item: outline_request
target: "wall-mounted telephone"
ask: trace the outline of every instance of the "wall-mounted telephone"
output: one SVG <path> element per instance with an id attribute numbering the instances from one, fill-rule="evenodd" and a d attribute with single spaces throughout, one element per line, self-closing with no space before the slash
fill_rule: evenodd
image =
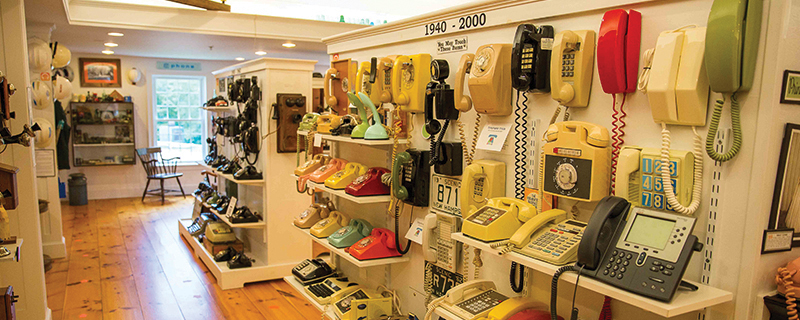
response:
<path id="1" fill-rule="evenodd" d="M 302 145 L 297 143 L 298 136 L 296 131 L 300 130 L 299 126 L 306 113 L 306 98 L 300 94 L 296 94 L 278 93 L 275 108 L 278 118 L 278 127 L 277 152 L 281 153 L 288 152 L 296 152 L 300 147 L 302 150 Z"/>
<path id="2" fill-rule="evenodd" d="M 373 228 L 370 235 L 360 240 L 347 249 L 351 255 L 359 260 L 366 260 L 383 258 L 400 256 L 402 254 L 398 253 L 395 236 L 395 233 L 385 228 Z"/>
<path id="3" fill-rule="evenodd" d="M 336 274 L 330 266 L 322 259 L 306 259 L 292 269 L 292 273 L 295 279 L 305 286 L 312 284 L 321 282 L 328 278 L 336 276 Z"/>
<path id="4" fill-rule="evenodd" d="M 714 143 L 725 98 L 716 101 L 714 110 L 706 141 L 706 153 L 713 159 L 717 161 L 727 161 L 733 158 L 740 149 L 742 140 L 739 105 L 736 99 L 736 93 L 747 91 L 752 87 L 758 53 L 763 5 L 762 0 L 715 0 L 710 11 L 707 28 L 705 60 L 706 68 L 710 86 L 712 91 L 731 95 L 731 114 L 733 137 L 733 143 L 729 151 L 723 154 L 716 152 L 714 148 Z"/>
<path id="5" fill-rule="evenodd" d="M 332 128 L 338 127 L 341 123 L 341 117 L 333 114 L 322 114 L 317 117 L 317 121 L 316 126 L 318 132 L 325 134 L 330 134 Z"/>
<path id="6" fill-rule="evenodd" d="M 381 103 L 393 103 L 392 89 L 392 69 L 394 65 L 394 62 L 398 55 L 390 55 L 378 59 L 377 70 L 378 68 L 377 78 L 377 82 L 380 82 L 381 91 L 380 100 Z"/>
<path id="7" fill-rule="evenodd" d="M 296 217 L 293 223 L 296 226 L 303 229 L 306 229 L 311 227 L 321 220 L 327 218 L 330 212 L 336 210 L 332 202 L 329 199 L 325 198 L 319 203 L 315 203 L 311 205 L 302 213 Z"/>
<path id="8" fill-rule="evenodd" d="M 631 9 L 629 13 L 622 9 L 615 9 L 604 13 L 599 32 L 597 43 L 597 63 L 599 79 L 604 92 L 610 94 L 635 92 L 637 86 L 637 78 L 641 37 L 641 13 Z"/>
<path id="9" fill-rule="evenodd" d="M 331 296 L 335 293 L 347 288 L 358 286 L 358 284 L 350 281 L 345 276 L 340 278 L 328 278 L 320 283 L 312 284 L 304 287 L 304 291 L 312 297 L 318 304 L 329 304 L 331 301 Z"/>
<path id="10" fill-rule="evenodd" d="M 558 209 L 552 209 L 539 214 L 527 222 L 511 237 L 504 252 L 512 250 L 531 257 L 557 265 L 563 265 L 575 261 L 579 243 L 582 238 L 586 224 L 577 220 L 566 219 L 566 212 Z"/>
<path id="11" fill-rule="evenodd" d="M 356 76 L 358 67 L 357 62 L 350 59 L 333 61 L 330 68 L 326 71 L 323 84 L 324 93 L 327 106 L 331 108 L 334 113 L 340 115 L 344 115 L 348 113 L 349 103 L 348 105 L 347 93 L 353 91 L 355 87 L 354 77 Z"/>
<path id="12" fill-rule="evenodd" d="M 522 91 L 527 91 L 543 93 L 550 92 L 550 68 L 552 47 L 554 39 L 554 30 L 552 26 L 544 25 L 537 27 L 531 24 L 523 24 L 518 26 L 515 34 L 511 62 L 511 84 L 513 88 Z"/>
<path id="13" fill-rule="evenodd" d="M 451 234 L 460 231 L 461 224 L 458 217 L 444 213 L 437 213 L 431 212 L 424 218 L 424 230 L 422 239 L 423 245 L 423 253 L 426 261 L 432 262 L 439 267 L 455 273 L 458 267 L 462 243 L 451 238 Z"/>
<path id="14" fill-rule="evenodd" d="M 338 158 L 333 158 L 325 164 L 321 166 L 316 170 L 310 174 L 309 173 L 308 179 L 316 183 L 324 183 L 324 181 L 335 173 L 343 169 L 348 162 L 346 160 Z"/>
<path id="15" fill-rule="evenodd" d="M 389 195 L 390 191 L 390 188 L 380 180 L 383 174 L 389 173 L 389 169 L 378 167 L 372 167 L 374 168 L 369 168 L 365 174 L 358 177 L 349 185 L 345 188 L 345 192 L 350 195 L 357 196 Z"/>
<path id="16" fill-rule="evenodd" d="M 526 297 L 515 297 L 502 302 L 492 309 L 485 318 L 481 318 L 481 320 L 551 320 L 550 312 L 544 311 L 547 307 L 546 305 Z M 558 319 L 563 320 L 562 316 L 557 318 Z"/>
<path id="17" fill-rule="evenodd" d="M 566 30 L 560 32 L 555 36 L 552 54 L 550 79 L 551 83 L 551 96 L 562 105 L 569 107 L 588 107 L 592 79 L 595 45 L 595 32 L 591 30 Z"/>
<path id="18" fill-rule="evenodd" d="M 385 140 L 389 139 L 388 133 L 384 127 L 379 113 L 376 106 L 372 102 L 363 92 L 358 92 L 357 94 L 359 98 L 364 104 L 368 109 L 372 111 L 373 123 L 374 124 L 370 125 L 364 133 L 364 139 L 369 140 Z"/>
<path id="19" fill-rule="evenodd" d="M 468 85 L 476 112 L 496 116 L 506 116 L 510 115 L 512 111 L 511 100 L 511 58 L 512 44 L 488 44 L 479 47 L 472 62 L 468 80 Z"/>
<path id="20" fill-rule="evenodd" d="M 667 200 L 661 172 L 662 156 L 659 149 L 651 148 L 643 148 L 632 146 L 624 146 L 620 154 L 616 179 L 616 196 L 624 198 L 635 206 L 674 211 L 672 207 Z M 678 202 L 683 206 L 688 206 L 692 199 L 692 192 L 694 183 L 693 172 L 694 154 L 688 151 L 670 150 L 668 170 L 671 184 Z"/>
<path id="21" fill-rule="evenodd" d="M 596 201 L 609 194 L 610 164 L 609 134 L 607 129 L 601 126 L 585 122 L 575 121 L 566 121 L 550 125 L 546 133 L 543 157 L 544 161 L 543 191 L 551 195 L 582 201 Z"/>
<path id="22" fill-rule="evenodd" d="M 657 210 L 638 207 L 631 208 L 630 204 L 622 198 L 614 197 L 606 197 L 598 204 L 584 232 L 584 236 L 579 246 L 577 267 L 582 267 L 583 274 L 620 288 L 662 301 L 670 301 L 679 285 L 693 252 L 702 250 L 702 245 L 692 233 L 695 221 L 692 217 L 672 214 Z"/>
<path id="23" fill-rule="evenodd" d="M 309 174 L 328 162 L 331 158 L 329 156 L 322 154 L 317 154 L 310 160 L 306 162 L 302 165 L 298 167 L 294 170 L 295 175 L 301 176 Z"/>
<path id="24" fill-rule="evenodd" d="M 317 113 L 308 113 L 304 114 L 300 124 L 299 123 L 298 130 L 303 131 L 311 131 L 315 129 L 316 125 L 317 117 L 320 115 Z"/>
<path id="25" fill-rule="evenodd" d="M 454 100 L 456 109 L 462 112 L 468 112 L 472 107 L 472 100 L 470 96 L 464 95 L 464 81 L 471 70 L 475 55 L 471 53 L 467 53 L 462 55 L 459 62 L 459 66 L 456 74 L 454 86 Z"/>
<path id="26" fill-rule="evenodd" d="M 351 219 L 348 225 L 339 229 L 328 237 L 328 242 L 336 248 L 343 248 L 350 247 L 358 241 L 370 235 L 373 228 L 371 224 L 365 220 L 359 219 Z"/>
<path id="27" fill-rule="evenodd" d="M 427 84 L 425 92 L 425 131 L 431 135 L 432 141 L 436 139 L 437 134 L 442 135 L 446 134 L 446 130 L 449 125 L 450 120 L 457 120 L 459 115 L 459 111 L 455 108 L 454 95 L 454 91 L 445 81 L 449 75 L 449 65 L 446 60 L 440 59 L 436 59 L 431 62 L 430 68 L 431 76 L 431 81 Z M 444 131 L 441 123 L 437 120 L 445 120 Z M 436 150 L 436 144 L 432 142 L 432 151 Z"/>
<path id="28" fill-rule="evenodd" d="M 489 160 L 475 160 L 472 164 L 466 167 L 462 176 L 461 201 L 460 205 L 462 214 L 469 213 L 487 204 L 488 199 L 505 196 L 505 179 L 506 167 L 504 162 Z"/>
<path id="29" fill-rule="evenodd" d="M 458 176 L 463 174 L 463 152 L 462 143 L 452 142 L 437 142 L 438 147 L 435 155 L 431 154 L 431 162 L 433 162 L 434 172 L 439 174 L 451 176 Z"/>
<path id="30" fill-rule="evenodd" d="M 329 236 L 344 226 L 348 225 L 350 219 L 343 213 L 339 211 L 331 211 L 328 217 L 319 221 L 309 229 L 311 234 L 318 238 L 325 238 Z"/>
<path id="31" fill-rule="evenodd" d="M 536 215 L 537 211 L 534 206 L 523 200 L 505 197 L 491 198 L 487 204 L 479 209 L 470 211 L 469 215 L 464 220 L 462 226 L 462 232 L 463 234 L 482 241 L 487 242 L 509 239 L 524 223 L 528 221 Z"/>
<path id="32" fill-rule="evenodd" d="M 433 301 L 430 306 L 424 320 L 430 320 L 434 309 L 440 307 L 453 313 L 461 319 L 470 320 L 476 320 L 488 315 L 492 309 L 508 299 L 506 296 L 498 292 L 494 283 L 489 280 L 471 280 L 450 289 L 446 295 Z"/>
<path id="33" fill-rule="evenodd" d="M 350 102 L 351 103 L 356 106 L 361 122 L 354 127 L 350 135 L 352 139 L 363 139 L 367 130 L 370 126 L 367 115 L 366 111 L 366 107 L 359 97 L 355 93 L 348 92 L 347 95 Z"/>
<path id="34" fill-rule="evenodd" d="M 352 162 L 348 162 L 343 169 L 335 173 L 326 179 L 324 183 L 326 187 L 336 190 L 340 190 L 346 188 L 350 184 L 358 177 L 364 175 L 367 171 L 367 167 L 358 163 Z"/>
<path id="35" fill-rule="evenodd" d="M 373 57 L 371 61 L 360 62 L 357 74 L 355 78 L 355 93 L 361 92 L 368 96 L 374 105 L 381 105 L 382 83 L 377 81 L 378 71 L 377 69 L 378 65 L 377 58 Z"/>
<path id="36" fill-rule="evenodd" d="M 430 167 L 428 164 L 430 157 L 430 152 L 421 150 L 409 149 L 404 152 L 398 153 L 393 164 L 392 176 L 392 191 L 394 197 L 414 206 L 427 207 L 429 202 L 430 174 Z"/>
<path id="37" fill-rule="evenodd" d="M 420 113 L 424 112 L 424 99 L 426 86 L 430 80 L 430 74 L 431 54 L 417 54 L 408 56 L 399 56 L 395 59 L 392 71 L 391 81 L 392 95 L 395 103 L 399 106 L 400 110 L 413 113 Z"/>
<path id="38" fill-rule="evenodd" d="M 352 319 L 350 315 L 355 300 L 377 299 L 382 297 L 379 293 L 373 290 L 367 289 L 362 286 L 351 286 L 337 292 L 331 296 L 331 304 L 335 307 L 333 308 L 338 318 L 344 320 L 345 318 Z"/>

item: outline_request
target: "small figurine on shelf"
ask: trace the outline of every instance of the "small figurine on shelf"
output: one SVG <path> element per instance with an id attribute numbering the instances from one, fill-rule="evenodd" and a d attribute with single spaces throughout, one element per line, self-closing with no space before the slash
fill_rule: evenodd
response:
<path id="1" fill-rule="evenodd" d="M 124 98 L 118 91 L 114 90 L 109 96 L 116 102 L 123 102 L 124 100 Z"/>

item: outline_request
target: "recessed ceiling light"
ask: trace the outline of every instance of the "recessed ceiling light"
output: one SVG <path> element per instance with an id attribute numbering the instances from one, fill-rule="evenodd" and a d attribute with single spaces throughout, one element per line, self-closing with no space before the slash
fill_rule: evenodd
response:
<path id="1" fill-rule="evenodd" d="M 242 57 L 238 57 L 234 59 L 237 61 L 243 61 L 246 59 Z"/>
<path id="2" fill-rule="evenodd" d="M 114 51 L 107 49 L 102 51 L 100 51 L 104 54 L 109 55 L 114 54 Z"/>
<path id="3" fill-rule="evenodd" d="M 265 55 L 268 53 L 262 50 L 258 50 L 260 51 L 256 51 L 255 54 L 258 55 Z"/>
<path id="4" fill-rule="evenodd" d="M 109 32 L 108 34 L 109 36 L 120 37 L 124 36 L 124 34 L 123 33 L 115 32 Z"/>
<path id="5" fill-rule="evenodd" d="M 292 48 L 296 47 L 296 44 L 289 42 L 285 43 L 283 43 L 282 46 L 288 48 Z"/>
<path id="6" fill-rule="evenodd" d="M 117 47 L 118 45 L 117 43 L 109 42 L 103 44 L 107 47 Z"/>

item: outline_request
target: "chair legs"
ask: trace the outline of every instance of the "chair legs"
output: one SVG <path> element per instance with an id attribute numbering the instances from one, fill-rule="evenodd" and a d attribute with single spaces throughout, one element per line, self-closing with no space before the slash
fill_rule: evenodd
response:
<path id="1" fill-rule="evenodd" d="M 161 195 L 161 199 L 162 205 L 164 205 L 165 199 L 164 181 L 164 179 L 160 179 L 160 185 L 161 191 L 160 189 Z"/>
<path id="2" fill-rule="evenodd" d="M 145 187 L 144 190 L 142 198 L 142 200 L 140 201 L 144 202 L 145 197 L 146 197 L 150 181 L 152 180 L 148 179 Z"/>
<path id="3" fill-rule="evenodd" d="M 186 198 L 186 196 L 181 184 L 180 181 L 179 177 L 176 177 L 176 179 L 182 194 L 184 199 Z"/>

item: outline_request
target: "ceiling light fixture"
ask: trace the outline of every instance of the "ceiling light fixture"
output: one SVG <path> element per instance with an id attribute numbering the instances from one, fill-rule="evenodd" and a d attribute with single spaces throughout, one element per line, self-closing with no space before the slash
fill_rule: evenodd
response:
<path id="1" fill-rule="evenodd" d="M 123 33 L 115 32 L 109 32 L 108 34 L 109 36 L 120 37 L 124 36 L 124 34 Z"/>
<path id="2" fill-rule="evenodd" d="M 114 54 L 114 51 L 110 50 L 111 49 L 108 49 L 101 51 L 103 54 L 109 55 Z"/>
<path id="3" fill-rule="evenodd" d="M 242 57 L 238 57 L 234 59 L 237 61 L 243 61 L 246 59 Z"/>
<path id="4" fill-rule="evenodd" d="M 260 51 L 256 51 L 255 54 L 261 56 L 265 55 L 268 53 L 262 50 L 258 50 Z"/>
<path id="5" fill-rule="evenodd" d="M 109 42 L 103 44 L 107 47 L 117 47 L 118 45 L 117 43 Z"/>
<path id="6" fill-rule="evenodd" d="M 296 44 L 289 42 L 285 43 L 283 43 L 282 46 L 288 48 L 292 48 L 296 47 Z"/>

